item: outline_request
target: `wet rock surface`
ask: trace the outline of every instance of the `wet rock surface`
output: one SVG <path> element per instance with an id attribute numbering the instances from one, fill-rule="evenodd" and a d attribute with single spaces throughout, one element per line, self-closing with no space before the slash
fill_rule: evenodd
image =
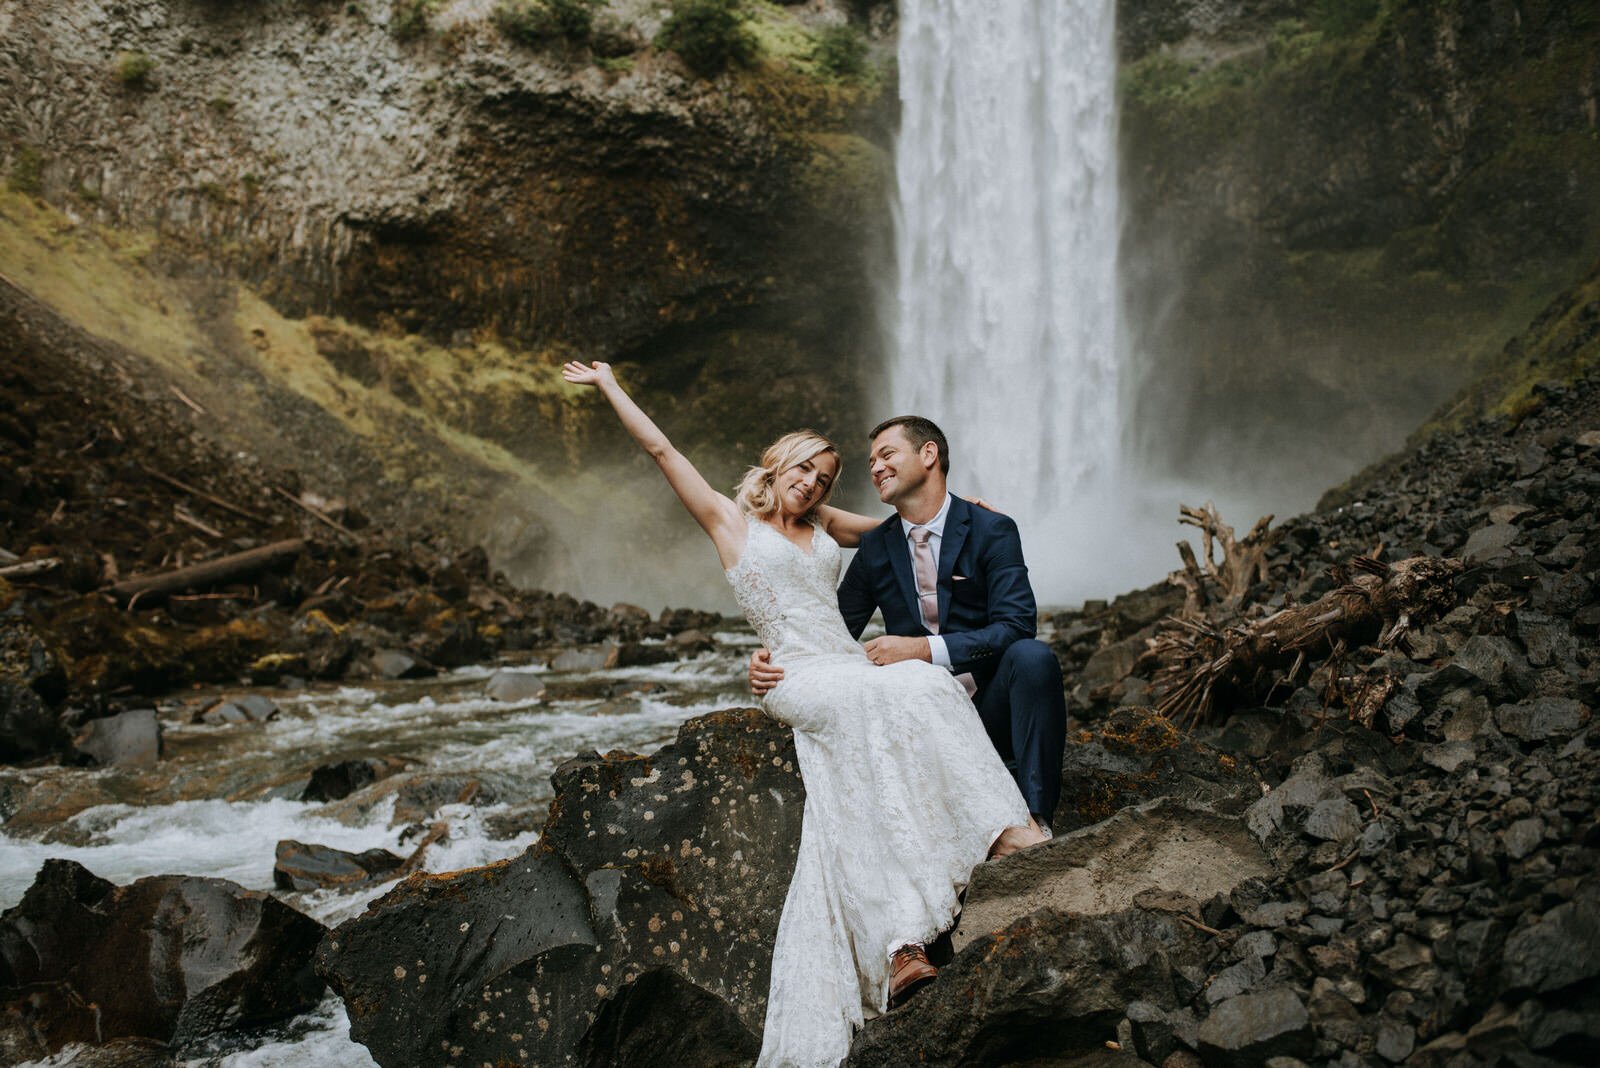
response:
<path id="1" fill-rule="evenodd" d="M 7 1045 L 38 1058 L 72 1043 L 103 1043 L 122 1038 L 136 1038 L 177 1045 L 215 1033 L 288 1018 L 311 1009 L 322 997 L 323 983 L 312 971 L 312 954 L 324 931 L 322 925 L 261 892 L 248 891 L 226 880 L 162 875 L 120 887 L 98 878 L 71 860 L 49 860 L 21 902 L 0 917 L 0 996 L 7 1008 L 1 1024 Z M 143 1055 L 145 1047 L 136 1043 L 129 1051 Z"/>
<path id="2" fill-rule="evenodd" d="M 355 853 L 320 845 L 284 840 L 277 847 L 273 874 L 275 888 L 287 890 L 309 890 L 323 888 L 349 888 L 400 877 L 404 859 L 385 849 L 377 848 Z"/>
<path id="3" fill-rule="evenodd" d="M 448 1063 L 573 1063 L 609 1063 L 670 1033 L 677 1037 L 652 1057 L 676 1048 L 694 1063 L 742 1063 L 757 1040 L 764 1015 L 771 946 L 798 843 L 803 796 L 789 733 L 755 710 L 707 714 L 683 725 L 675 742 L 648 757 L 618 752 L 574 758 L 555 773 L 556 798 L 540 843 L 518 858 L 473 871 L 409 878 L 360 917 L 331 931 L 319 952 L 318 967 L 350 1008 L 352 1033 L 383 1064 L 414 1064 L 417 1049 Z M 674 1019 L 674 1005 L 695 1016 Z"/>

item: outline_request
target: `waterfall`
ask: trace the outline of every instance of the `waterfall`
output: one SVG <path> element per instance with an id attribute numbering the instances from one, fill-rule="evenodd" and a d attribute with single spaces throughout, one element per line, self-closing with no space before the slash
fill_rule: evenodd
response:
<path id="1" fill-rule="evenodd" d="M 983 496 L 1018 520 L 1040 602 L 1058 604 L 1119 590 L 1141 575 L 1124 574 L 1119 485 L 1123 464 L 1117 285 L 1118 183 L 1116 150 L 1114 5 L 1108 0 L 902 0 L 899 51 L 902 123 L 897 145 L 897 288 L 891 314 L 894 337 L 889 379 L 893 412 L 923 414 L 941 425 L 951 441 L 951 487 L 958 494 Z"/>

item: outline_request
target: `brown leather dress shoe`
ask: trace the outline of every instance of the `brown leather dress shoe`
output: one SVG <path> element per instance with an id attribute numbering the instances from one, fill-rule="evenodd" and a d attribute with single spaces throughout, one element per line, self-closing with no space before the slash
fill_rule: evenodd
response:
<path id="1" fill-rule="evenodd" d="M 891 961 L 889 1008 L 893 1009 L 904 1003 L 915 992 L 938 976 L 938 969 L 929 962 L 924 945 L 912 943 L 902 947 L 893 954 Z"/>

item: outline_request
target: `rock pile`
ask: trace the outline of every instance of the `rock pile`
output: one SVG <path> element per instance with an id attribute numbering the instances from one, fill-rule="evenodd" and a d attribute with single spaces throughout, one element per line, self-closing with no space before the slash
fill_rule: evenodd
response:
<path id="1" fill-rule="evenodd" d="M 1290 521 L 1268 560 L 1272 580 L 1251 592 L 1267 611 L 1312 600 L 1333 588 L 1329 568 L 1382 545 L 1386 556 L 1457 554 L 1469 567 L 1455 585 L 1455 607 L 1393 649 L 1353 648 L 1332 666 L 1323 648 L 1298 680 L 1279 679 L 1269 706 L 1228 708 L 1184 747 L 1216 746 L 1275 785 L 1243 814 L 1275 869 L 1199 906 L 1193 918 L 1210 928 L 1201 987 L 1176 1008 L 1145 997 L 1102 1037 L 1153 1063 L 1261 1063 L 1281 1055 L 1323 1064 L 1592 1062 L 1600 1052 L 1600 910 L 1600 740 L 1590 728 L 1600 685 L 1600 377 L 1541 389 L 1542 406 L 1515 425 L 1496 419 L 1432 440 L 1330 498 L 1324 510 Z M 1074 710 L 1112 737 L 1126 735 L 1133 711 L 1116 706 L 1158 698 L 1146 651 L 1165 611 L 1183 604 L 1181 590 L 1157 588 L 1057 617 L 1057 650 L 1077 684 Z M 1137 765 L 1108 771 L 1103 742 L 1086 730 L 1069 756 L 1069 777 L 1079 779 L 1057 817 L 1071 827 L 1086 794 L 1114 795 L 1139 782 Z M 1349 720 L 1352 692 L 1385 693 L 1370 731 Z M 885 1031 L 912 1035 L 938 1007 L 931 1001 Z M 998 1004 L 976 1015 L 997 1020 L 1009 1009 Z"/>

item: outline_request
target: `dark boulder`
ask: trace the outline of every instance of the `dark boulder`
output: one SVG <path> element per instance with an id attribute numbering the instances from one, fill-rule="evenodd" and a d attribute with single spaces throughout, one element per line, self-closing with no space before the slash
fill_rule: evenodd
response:
<path id="1" fill-rule="evenodd" d="M 274 885 L 279 889 L 303 891 L 330 887 L 351 888 L 398 877 L 405 859 L 384 849 L 376 848 L 357 853 L 352 853 L 325 846 L 284 839 L 277 844 L 274 869 Z"/>
<path id="2" fill-rule="evenodd" d="M 310 802 L 323 802 L 343 799 L 361 788 L 395 773 L 406 765 L 397 758 L 370 757 L 343 761 L 318 767 L 313 771 L 310 781 L 300 795 L 300 800 Z"/>
<path id="3" fill-rule="evenodd" d="M 226 880 L 181 876 L 156 876 L 118 887 L 70 860 L 53 859 L 46 862 L 20 903 L 0 917 L 0 1002 L 5 1002 L 7 1026 L 28 1028 L 52 1051 L 72 1042 L 99 1043 L 126 1036 L 172 1043 L 288 1018 L 309 1010 L 321 999 L 323 984 L 312 972 L 312 955 L 324 927 L 265 893 L 246 890 Z"/>
<path id="4" fill-rule="evenodd" d="M 1523 742 L 1538 742 L 1553 738 L 1566 738 L 1577 732 L 1588 719 L 1588 712 L 1578 701 L 1568 698 L 1535 698 L 1515 704 L 1501 706 L 1496 710 L 1495 719 L 1501 731 Z"/>
<path id="5" fill-rule="evenodd" d="M 1539 993 L 1557 991 L 1600 975 L 1600 883 L 1592 881 L 1571 901 L 1558 905 L 1531 923 L 1518 928 L 1507 937 L 1504 948 L 1503 976 L 1507 989 L 1514 991 L 1527 990 Z"/>
<path id="6" fill-rule="evenodd" d="M 62 748 L 68 740 L 54 708 L 64 694 L 65 676 L 53 655 L 28 625 L 16 618 L 0 619 L 0 763 L 23 761 L 46 755 Z"/>
<path id="7" fill-rule="evenodd" d="M 706 714 L 683 725 L 675 742 L 648 757 L 620 752 L 569 760 L 552 776 L 556 794 L 540 843 L 518 858 L 470 871 L 411 878 L 325 939 L 317 965 L 347 1003 L 352 1033 L 382 1065 L 415 1065 L 420 1049 L 463 1063 L 565 1063 L 583 1053 L 592 1060 L 642 1044 L 668 1025 L 637 984 L 662 992 L 672 1005 L 695 1006 L 696 1022 L 679 1020 L 686 1047 L 677 1063 L 709 1063 L 742 1047 L 734 1023 L 755 1036 L 764 1019 L 771 946 L 798 844 L 803 797 L 789 732 L 754 709 Z"/>
<path id="8" fill-rule="evenodd" d="M 54 752 L 66 742 L 66 736 L 56 715 L 34 689 L 26 685 L 0 678 L 0 763 L 12 763 L 36 758 Z"/>
<path id="9" fill-rule="evenodd" d="M 615 667 L 630 667 L 647 666 L 675 661 L 680 655 L 679 650 L 671 644 L 655 643 L 627 642 L 618 646 Z"/>
<path id="10" fill-rule="evenodd" d="M 760 1053 L 760 1037 L 745 1025 L 727 1003 L 685 980 L 676 971 L 661 969 L 643 974 L 606 1002 L 578 1047 L 578 1062 L 588 1068 L 610 1068 L 619 1064 L 635 1068 L 679 1068 L 684 1065 L 718 1068 L 749 1065 Z"/>
<path id="11" fill-rule="evenodd" d="M 667 642 L 680 656 L 692 657 L 716 649 L 716 641 L 702 630 L 692 628 L 675 633 Z"/>
<path id="12" fill-rule="evenodd" d="M 1105 1050 L 1131 1002 L 1142 1001 L 1160 1010 L 1176 1009 L 1192 998 L 1205 978 L 1205 949 L 1198 931 L 1174 917 L 1137 908 L 1099 916 L 1081 916 L 1046 908 L 973 942 L 942 969 L 937 980 L 902 1008 L 870 1022 L 857 1036 L 846 1064 L 855 1068 L 913 1064 L 936 1066 L 1002 1064 L 1048 1056 L 1061 1057 Z"/>
<path id="13" fill-rule="evenodd" d="M 77 752 L 94 764 L 105 766 L 150 766 L 158 763 L 163 754 L 162 728 L 153 709 L 141 709 L 89 721 L 79 732 L 73 742 Z"/>
<path id="14" fill-rule="evenodd" d="M 1258 993 L 1237 995 L 1216 1005 L 1201 1025 L 1199 1031 L 1200 1052 L 1206 1064 L 1259 1067 L 1275 1057 L 1308 1057 L 1313 1049 L 1313 1035 L 1306 1007 L 1291 989 L 1278 987 Z"/>

